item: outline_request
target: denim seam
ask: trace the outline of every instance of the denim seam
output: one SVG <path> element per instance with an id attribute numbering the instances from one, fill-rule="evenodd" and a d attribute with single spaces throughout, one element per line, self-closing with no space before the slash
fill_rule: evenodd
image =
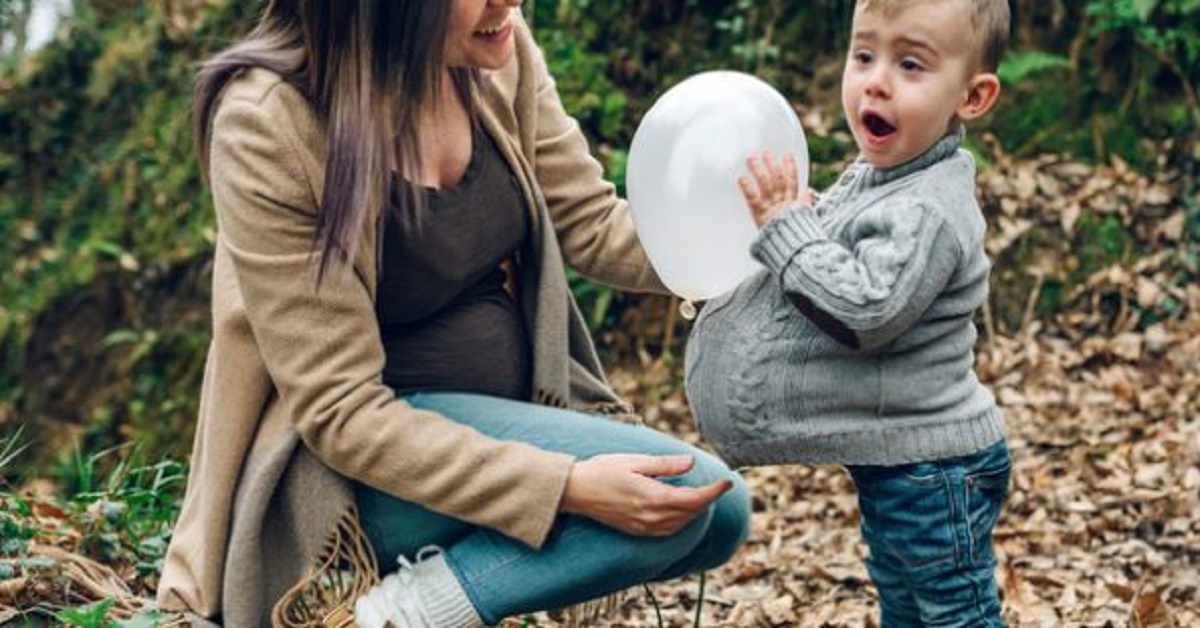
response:
<path id="1" fill-rule="evenodd" d="M 899 562 L 909 570 L 926 570 L 949 563 L 958 566 L 962 565 L 962 542 L 960 538 L 958 521 L 955 513 L 961 510 L 955 499 L 949 476 L 938 462 L 918 464 L 929 464 L 935 467 L 931 475 L 914 477 L 906 473 L 901 475 L 900 479 L 919 489 L 931 489 L 939 491 L 945 496 L 950 510 L 941 530 L 942 534 L 949 538 L 952 545 L 952 553 L 933 559 L 915 563 L 906 558 L 905 553 L 884 534 L 871 534 L 889 555 L 891 559 Z M 873 513 L 876 507 L 872 499 L 866 499 Z M 868 518 L 867 513 L 863 512 L 862 524 L 867 524 Z M 867 537 L 867 531 L 864 527 L 863 534 Z"/>
<path id="2" fill-rule="evenodd" d="M 951 510 L 949 519 L 951 536 L 954 544 L 954 557 L 956 567 L 961 568 L 963 555 L 960 520 L 964 518 L 964 510 L 955 489 L 956 485 L 950 473 L 944 468 L 940 468 L 944 483 L 943 488 L 946 492 Z"/>
<path id="3" fill-rule="evenodd" d="M 489 575 L 499 570 L 506 569 L 515 564 L 528 560 L 534 554 L 521 552 L 521 553 L 512 555 L 509 559 L 498 564 L 490 566 L 485 570 L 479 573 L 475 574 L 473 578 L 462 580 L 464 586 L 469 582 L 472 588 L 481 591 L 494 592 L 489 583 L 491 579 Z"/>
<path id="4" fill-rule="evenodd" d="M 495 595 L 495 588 L 490 585 L 492 581 L 490 575 L 498 570 L 510 568 L 512 565 L 529 560 L 535 554 L 522 552 L 501 563 L 491 566 L 469 579 L 456 570 L 459 580 L 467 594 L 485 620 L 489 619 L 483 609 L 479 604 L 477 600 L 478 595 L 485 593 Z M 564 539 L 574 536 L 583 531 L 577 526 L 563 526 L 559 538 Z M 453 564 L 448 555 L 447 560 Z"/>
<path id="5" fill-rule="evenodd" d="M 972 584 L 972 593 L 974 609 L 978 618 L 984 619 L 988 616 L 985 610 L 985 598 L 984 589 L 986 582 L 980 579 L 978 569 L 967 569 L 965 574 Z"/>
<path id="6" fill-rule="evenodd" d="M 959 565 L 960 570 L 974 565 L 975 546 L 973 539 L 973 533 L 971 524 L 970 493 L 967 479 L 965 475 L 953 486 L 958 494 L 960 510 L 956 523 L 957 537 L 963 542 L 964 548 L 962 560 Z"/>
<path id="7" fill-rule="evenodd" d="M 976 531 L 969 516 L 969 508 L 973 490 L 977 485 L 981 490 L 999 488 L 1008 482 L 993 481 L 997 477 L 1011 473 L 1011 462 L 999 468 L 978 469 L 964 476 L 964 492 L 968 511 L 968 515 L 965 521 L 971 549 L 969 560 L 972 567 L 976 566 L 977 560 Z M 979 535 L 980 546 L 990 543 L 990 532 L 987 536 Z M 994 528 L 999 518 L 1000 512 L 998 506 L 996 515 L 987 527 Z M 987 501 L 986 495 L 980 494 L 979 499 Z"/>

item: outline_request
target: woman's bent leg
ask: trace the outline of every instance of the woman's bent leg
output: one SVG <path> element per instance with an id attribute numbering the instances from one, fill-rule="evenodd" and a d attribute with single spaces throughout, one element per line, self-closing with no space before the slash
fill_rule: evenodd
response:
<path id="1" fill-rule="evenodd" d="M 622 424 L 600 416 L 478 395 L 455 393 L 428 393 L 405 398 L 415 407 L 433 410 L 495 438 L 520 441 L 583 459 L 605 453 L 637 453 L 653 455 L 692 455 L 696 466 L 685 475 L 662 480 L 674 484 L 701 486 L 722 479 L 733 479 L 734 487 L 681 531 L 670 537 L 638 537 L 625 534 L 582 517 L 561 516 L 542 549 L 537 551 L 494 531 L 472 526 L 363 487 L 359 492 L 361 514 L 373 544 L 384 562 L 397 555 L 412 555 L 425 544 L 443 545 L 446 559 L 484 620 L 492 623 L 512 614 L 559 607 L 600 596 L 644 582 L 668 578 L 716 566 L 728 559 L 744 541 L 749 527 L 749 495 L 739 476 L 714 457 L 683 442 L 649 428 Z"/>

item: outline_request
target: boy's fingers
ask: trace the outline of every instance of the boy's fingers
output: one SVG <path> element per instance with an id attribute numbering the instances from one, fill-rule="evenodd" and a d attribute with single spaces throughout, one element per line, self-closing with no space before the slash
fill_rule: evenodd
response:
<path id="1" fill-rule="evenodd" d="M 774 184 L 764 166 L 763 162 L 753 156 L 747 159 L 747 165 L 751 173 L 755 179 L 762 196 L 769 195 L 774 186 Z"/>
<path id="2" fill-rule="evenodd" d="M 748 177 L 744 176 L 740 176 L 737 181 L 744 198 L 753 215 L 761 211 L 762 199 L 757 188 L 751 183 Z"/>
<path id="3" fill-rule="evenodd" d="M 748 202 L 756 201 L 759 197 L 758 191 L 751 183 L 748 177 L 743 175 L 737 178 L 737 182 L 744 196 Z"/>
<path id="4" fill-rule="evenodd" d="M 769 151 L 765 151 L 763 155 L 764 164 L 768 179 L 773 187 L 771 191 L 773 200 L 779 200 L 781 194 L 786 194 L 788 187 L 786 176 L 786 168 L 782 167 L 776 163 L 773 153 Z"/>
<path id="5" fill-rule="evenodd" d="M 788 198 L 799 198 L 798 175 L 795 157 L 792 153 L 787 153 L 784 159 L 783 172 L 787 187 L 786 187 Z"/>
<path id="6" fill-rule="evenodd" d="M 750 184 L 748 180 L 745 176 L 738 176 L 737 183 L 746 203 L 752 205 L 757 201 L 757 194 Z"/>
<path id="7" fill-rule="evenodd" d="M 775 164 L 773 154 L 769 151 L 764 151 L 762 159 L 767 175 L 773 179 L 777 177 L 778 169 Z"/>

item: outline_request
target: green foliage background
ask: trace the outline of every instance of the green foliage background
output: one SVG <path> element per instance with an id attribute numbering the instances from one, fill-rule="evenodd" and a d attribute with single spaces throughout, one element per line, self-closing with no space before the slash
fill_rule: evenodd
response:
<path id="1" fill-rule="evenodd" d="M 214 235 L 210 201 L 191 150 L 190 89 L 196 62 L 224 46 L 251 26 L 262 4 L 235 0 L 75 0 L 73 15 L 50 44 L 31 54 L 12 44 L 28 2 L 0 0 L 0 31 L 6 35 L 0 66 L 0 269 L 0 436 L 25 424 L 43 459 L 69 471 L 71 450 L 97 451 L 116 442 L 139 441 L 150 456 L 184 457 L 187 453 L 208 336 L 208 263 Z M 832 122 L 830 132 L 809 133 L 815 184 L 825 184 L 854 148 L 837 107 L 838 78 L 852 4 L 849 0 L 527 0 L 525 7 L 570 111 L 578 117 L 617 184 L 623 183 L 626 152 L 640 116 L 669 86 L 698 71 L 719 68 L 752 71 L 774 84 L 805 112 L 819 112 Z M 999 140 L 974 146 L 985 164 L 995 149 L 1020 156 L 1052 151 L 1103 162 L 1118 156 L 1139 169 L 1176 168 L 1185 180 L 1181 189 L 1195 198 L 1200 120 L 1200 0 L 1014 0 L 1014 48 L 1001 71 L 1007 88 L 1000 110 L 983 127 Z M 1139 253 L 1128 248 L 1121 224 L 1099 219 L 1085 225 L 1079 244 L 1096 266 Z M 623 309 L 637 306 L 636 300 L 574 278 L 577 293 L 597 330 L 611 330 Z M 1189 232 L 1195 241 L 1200 209 L 1190 200 Z"/>

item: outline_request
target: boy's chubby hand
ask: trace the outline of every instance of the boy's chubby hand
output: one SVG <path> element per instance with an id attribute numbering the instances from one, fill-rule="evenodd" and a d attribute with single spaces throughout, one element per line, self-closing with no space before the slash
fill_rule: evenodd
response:
<path id="1" fill-rule="evenodd" d="M 798 190 L 798 178 L 795 157 L 790 153 L 785 155 L 781 164 L 776 164 L 771 151 L 765 151 L 760 158 L 753 155 L 747 158 L 746 163 L 751 175 L 739 176 L 738 183 L 751 215 L 757 226 L 761 227 L 780 211 L 798 201 L 807 206 L 811 206 L 814 196 L 812 188 L 802 191 Z"/>

